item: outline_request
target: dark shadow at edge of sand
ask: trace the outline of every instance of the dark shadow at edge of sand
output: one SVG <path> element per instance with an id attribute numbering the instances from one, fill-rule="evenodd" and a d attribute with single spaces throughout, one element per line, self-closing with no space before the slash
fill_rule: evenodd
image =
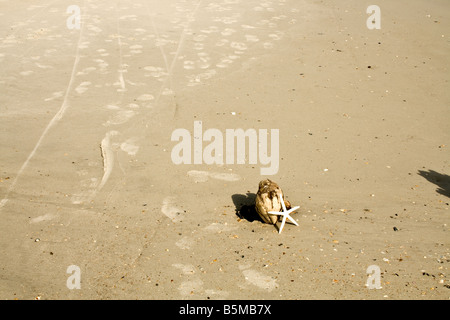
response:
<path id="1" fill-rule="evenodd" d="M 423 171 L 425 170 L 419 170 L 418 174 L 426 179 L 430 182 L 438 186 L 436 190 L 438 193 L 450 198 L 450 176 L 448 175 L 439 173 L 433 170 Z"/>

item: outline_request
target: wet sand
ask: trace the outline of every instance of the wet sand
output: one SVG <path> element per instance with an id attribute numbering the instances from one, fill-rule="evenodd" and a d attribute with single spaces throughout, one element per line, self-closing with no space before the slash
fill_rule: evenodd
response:
<path id="1" fill-rule="evenodd" d="M 66 11 L 72 1 L 23 1 L 13 4 L 0 0 L 0 229 L 0 299 L 448 299 L 450 170 L 449 163 L 449 3 L 445 1 L 380 1 L 381 29 L 369 30 L 366 25 L 368 2 L 300 1 L 287 0 L 141 1 L 80 1 L 80 29 Z M 226 130 L 239 128 L 258 131 L 279 129 L 279 168 L 273 176 L 260 174 L 265 166 L 260 155 L 251 163 L 248 149 L 243 164 L 226 162 Z M 290 203 L 301 208 L 291 215 L 300 225 L 286 224 L 280 235 L 276 226 L 261 223 L 251 211 L 259 181 L 267 178 L 279 183 Z M 204 141 L 200 148 L 193 129 L 200 120 L 203 134 L 210 128 L 223 135 L 222 164 L 205 164 L 205 150 L 210 142 Z M 172 151 L 178 142 L 171 138 L 176 129 L 186 129 L 191 134 L 190 164 L 174 164 Z M 68 289 L 69 267 L 75 265 L 80 269 L 80 289 Z M 380 268 L 380 289 L 368 288 L 369 266 Z"/>

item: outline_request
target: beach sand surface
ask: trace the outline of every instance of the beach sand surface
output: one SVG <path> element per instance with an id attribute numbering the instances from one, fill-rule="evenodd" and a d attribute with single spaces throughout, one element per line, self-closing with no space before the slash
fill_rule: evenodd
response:
<path id="1" fill-rule="evenodd" d="M 381 29 L 367 28 L 369 1 L 262 0 L 156 1 L 80 1 L 76 9 L 71 1 L 22 1 L 13 4 L 4 0 L 0 4 L 0 299 L 448 299 L 450 295 L 448 272 L 449 251 L 450 153 L 449 72 L 450 2 L 443 0 L 377 1 L 381 14 Z M 248 150 L 244 165 L 225 161 L 226 130 L 268 130 L 267 141 L 274 137 L 271 129 L 279 129 L 279 168 L 273 176 L 260 174 L 265 167 L 260 155 L 250 164 Z M 261 223 L 251 212 L 259 181 L 268 178 L 277 182 L 292 205 L 301 208 L 291 215 L 300 225 L 286 224 L 281 234 L 275 226 Z M 194 127 L 200 120 L 203 132 L 212 129 L 223 134 L 223 164 L 194 163 L 194 157 L 211 143 L 194 139 Z M 191 164 L 174 164 L 172 151 L 178 142 L 171 139 L 176 129 L 186 129 L 191 134 Z M 372 288 L 374 276 L 370 270 L 379 270 L 380 287 Z M 80 28 L 75 17 L 79 8 Z M 69 268 L 77 265 L 80 274 Z"/>

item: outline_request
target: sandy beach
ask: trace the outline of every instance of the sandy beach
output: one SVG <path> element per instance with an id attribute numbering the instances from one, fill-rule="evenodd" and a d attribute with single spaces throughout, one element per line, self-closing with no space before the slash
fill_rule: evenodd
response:
<path id="1" fill-rule="evenodd" d="M 386 1 L 246 0 L 27 1 L 13 2 L 0 0 L 0 289 L 0 299 L 221 299 L 449 299 L 450 117 L 450 2 L 443 0 Z M 277 182 L 292 205 L 301 207 L 291 215 L 300 226 L 287 223 L 279 234 L 277 225 L 264 224 L 256 217 L 253 206 L 259 182 L 267 178 Z M 241 131 L 248 135 L 247 139 L 232 138 Z M 367 12 L 368 7 L 375 4 L 381 11 Z"/>

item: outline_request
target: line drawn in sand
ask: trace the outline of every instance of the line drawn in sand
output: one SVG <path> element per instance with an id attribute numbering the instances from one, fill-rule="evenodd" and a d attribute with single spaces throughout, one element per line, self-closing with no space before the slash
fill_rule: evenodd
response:
<path id="1" fill-rule="evenodd" d="M 42 142 L 47 135 L 50 129 L 60 121 L 66 111 L 70 106 L 68 98 L 69 94 L 72 90 L 74 82 L 75 76 L 75 71 L 77 70 L 80 59 L 80 46 L 84 29 L 82 24 L 82 26 L 80 29 L 76 52 L 71 74 L 69 82 L 65 92 L 64 99 L 59 110 L 50 121 L 44 130 L 39 139 L 25 161 L 22 165 L 17 174 L 14 180 L 7 190 L 6 194 L 0 202 L 0 210 L 4 207 L 9 200 L 10 193 L 14 190 L 18 180 L 28 165 L 30 161 L 34 156 L 37 150 L 40 146 Z"/>

